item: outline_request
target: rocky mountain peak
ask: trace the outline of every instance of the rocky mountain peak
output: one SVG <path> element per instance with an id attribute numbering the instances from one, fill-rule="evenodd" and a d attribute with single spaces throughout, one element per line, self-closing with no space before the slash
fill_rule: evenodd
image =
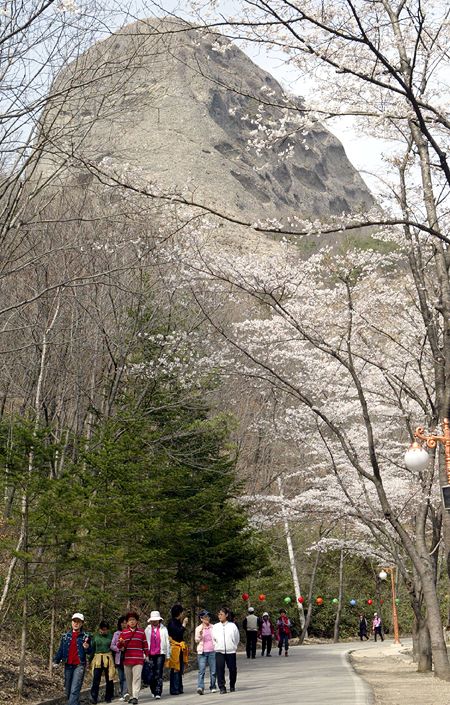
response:
<path id="1" fill-rule="evenodd" d="M 84 160 L 98 163 L 108 159 L 139 168 L 148 180 L 165 190 L 195 195 L 195 200 L 245 219 L 325 218 L 335 215 L 366 210 L 374 202 L 366 186 L 347 158 L 340 142 L 322 124 L 310 120 L 301 99 L 286 95 L 273 77 L 253 63 L 249 57 L 227 38 L 174 19 L 152 19 L 134 23 L 95 45 L 62 73 L 57 82 L 57 97 L 51 99 L 45 119 L 53 134 L 53 152 L 44 156 L 45 172 L 60 166 L 59 151 L 78 155 Z"/>

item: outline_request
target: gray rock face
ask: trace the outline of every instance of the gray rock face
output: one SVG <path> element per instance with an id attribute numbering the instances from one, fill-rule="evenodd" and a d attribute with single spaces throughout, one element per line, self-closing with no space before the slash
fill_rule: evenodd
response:
<path id="1" fill-rule="evenodd" d="M 282 221 L 291 216 L 325 218 L 345 212 L 365 211 L 374 202 L 366 186 L 347 158 L 341 143 L 318 122 L 305 127 L 305 109 L 301 100 L 286 96 L 279 84 L 226 38 L 177 21 L 152 19 L 131 25 L 96 45 L 61 75 L 56 84 L 58 96 L 52 99 L 44 119 L 44 128 L 52 134 L 52 151 L 44 154 L 44 172 L 48 174 L 61 164 L 61 152 L 96 164 L 107 158 L 141 170 L 147 179 L 165 190 L 192 194 L 196 201 L 246 220 L 275 218 Z"/>

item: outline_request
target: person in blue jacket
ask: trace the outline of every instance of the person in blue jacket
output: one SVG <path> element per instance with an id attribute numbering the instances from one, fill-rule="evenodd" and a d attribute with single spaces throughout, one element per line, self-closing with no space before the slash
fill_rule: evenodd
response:
<path id="1" fill-rule="evenodd" d="M 67 699 L 67 705 L 80 705 L 80 693 L 82 686 L 86 669 L 87 661 L 87 657 L 92 651 L 90 635 L 83 630 L 84 622 L 84 617 L 82 613 L 77 612 L 72 615 L 71 629 L 62 635 L 58 650 L 53 660 L 56 665 L 64 661 L 64 682 L 65 692 Z"/>

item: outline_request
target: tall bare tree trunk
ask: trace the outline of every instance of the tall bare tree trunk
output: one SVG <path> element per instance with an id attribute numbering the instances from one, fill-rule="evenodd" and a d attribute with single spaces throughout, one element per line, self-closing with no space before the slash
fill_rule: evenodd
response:
<path id="1" fill-rule="evenodd" d="M 22 523 L 24 535 L 23 548 L 24 555 L 23 564 L 23 590 L 22 615 L 22 622 L 20 648 L 19 673 L 18 674 L 17 689 L 19 696 L 23 696 L 23 692 L 25 669 L 25 664 L 27 640 L 28 620 L 28 615 L 29 563 L 27 554 L 28 548 L 28 516 L 29 510 L 28 495 L 25 491 L 22 502 Z"/>
<path id="2" fill-rule="evenodd" d="M 32 447 L 29 453 L 27 475 L 22 498 L 21 525 L 21 534 L 23 538 L 22 550 L 24 555 L 23 560 L 23 585 L 24 595 L 22 609 L 22 623 L 19 668 L 17 688 L 20 697 L 23 692 L 28 625 L 29 558 L 27 554 L 29 549 L 29 486 L 35 467 L 35 452 Z M 37 436 L 40 416 L 42 391 L 48 347 L 48 336 L 56 321 L 60 306 L 60 292 L 58 291 L 55 298 L 55 306 L 53 315 L 44 332 L 42 339 L 42 344 L 39 373 L 37 381 L 34 409 L 35 413 L 34 428 L 34 440 Z"/>
<path id="3" fill-rule="evenodd" d="M 432 655 L 430 635 L 426 618 L 421 615 L 418 618 L 416 614 L 414 618 L 413 628 L 414 660 L 417 664 L 417 671 L 423 673 L 432 671 Z"/>
<path id="4" fill-rule="evenodd" d="M 55 570 L 53 581 L 53 595 L 51 613 L 50 627 L 49 650 L 49 672 L 51 677 L 53 671 L 53 656 L 55 651 L 54 647 L 55 643 L 56 619 L 56 597 L 57 575 Z"/>
<path id="5" fill-rule="evenodd" d="M 284 524 L 285 534 L 288 552 L 290 569 L 294 586 L 295 595 L 297 608 L 299 613 L 299 620 L 302 631 L 305 629 L 305 618 L 303 606 L 298 600 L 301 595 L 301 593 L 292 540 L 286 509 L 284 503 L 284 496 L 281 477 L 277 481 L 278 483 L 279 493 L 281 500 L 281 507 Z"/>
<path id="6" fill-rule="evenodd" d="M 15 555 L 11 559 L 9 564 L 8 569 L 3 588 L 2 595 L 0 599 L 0 615 L 2 614 L 9 592 L 15 567 L 18 561 L 17 554 L 22 548 L 24 539 L 23 527 L 21 527 L 20 535 L 16 544 L 15 551 Z"/>
<path id="7" fill-rule="evenodd" d="M 339 574 L 339 585 L 338 604 L 335 618 L 334 629 L 334 643 L 337 643 L 339 640 L 340 618 L 342 610 L 343 588 L 344 564 L 344 549 L 341 549 L 340 553 Z"/>
<path id="8" fill-rule="evenodd" d="M 311 620 L 313 606 L 312 602 L 315 582 L 316 575 L 318 570 L 321 555 L 319 551 L 317 551 L 315 561 L 313 567 L 308 594 L 308 603 L 307 612 L 305 620 L 305 624 L 302 631 L 300 635 L 299 642 L 301 645 L 308 634 L 308 630 Z"/>

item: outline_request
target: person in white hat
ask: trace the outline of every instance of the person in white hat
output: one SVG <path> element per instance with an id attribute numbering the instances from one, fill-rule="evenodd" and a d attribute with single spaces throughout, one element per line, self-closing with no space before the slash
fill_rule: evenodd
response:
<path id="1" fill-rule="evenodd" d="M 259 634 L 260 634 L 262 643 L 261 656 L 267 655 L 267 657 L 271 657 L 271 653 L 272 643 L 274 635 L 274 627 L 271 620 L 268 612 L 264 612 L 262 617 Z"/>
<path id="2" fill-rule="evenodd" d="M 255 611 L 253 607 L 248 607 L 248 614 L 243 621 L 243 627 L 246 633 L 246 650 L 247 658 L 255 659 L 256 655 L 257 640 L 257 636 L 260 625 L 260 620 L 254 613 Z"/>
<path id="3" fill-rule="evenodd" d="M 149 654 L 149 673 L 148 684 L 155 699 L 160 699 L 162 694 L 163 686 L 163 671 L 165 660 L 170 657 L 170 643 L 167 629 L 162 623 L 163 619 L 159 611 L 155 610 L 151 612 L 145 632 L 147 639 Z"/>
<path id="4" fill-rule="evenodd" d="M 53 661 L 56 665 L 64 661 L 64 682 L 65 692 L 67 699 L 67 705 L 79 705 L 79 698 L 85 674 L 87 662 L 87 656 L 92 652 L 91 639 L 89 634 L 83 630 L 84 622 L 84 615 L 79 612 L 75 612 L 72 617 L 71 629 L 62 635 L 58 650 L 54 657 Z"/>
<path id="5" fill-rule="evenodd" d="M 377 641 L 377 636 L 380 636 L 382 642 L 384 639 L 382 631 L 382 625 L 381 618 L 379 617 L 377 612 L 375 612 L 373 617 L 372 624 L 372 630 L 374 634 L 374 640 Z"/>

